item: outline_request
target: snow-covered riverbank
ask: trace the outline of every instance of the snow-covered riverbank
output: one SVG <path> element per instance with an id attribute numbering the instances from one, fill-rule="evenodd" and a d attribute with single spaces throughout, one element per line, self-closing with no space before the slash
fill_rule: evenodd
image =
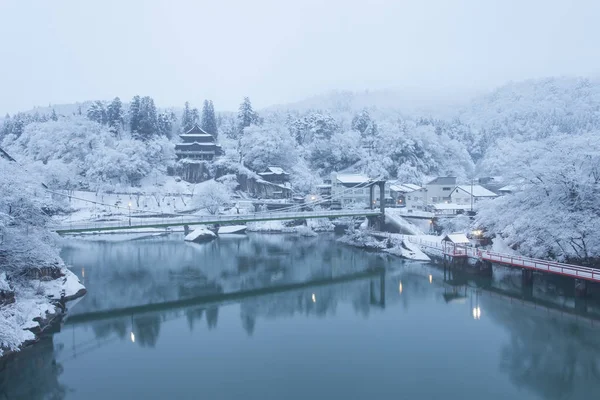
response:
<path id="1" fill-rule="evenodd" d="M 42 332 L 58 317 L 62 316 L 66 312 L 65 303 L 84 295 L 86 291 L 75 274 L 64 267 L 60 271 L 61 277 L 51 280 L 33 279 L 14 284 L 7 281 L 4 273 L 0 278 L 3 288 L 11 290 L 14 294 L 14 302 L 2 305 L 0 309 L 0 356 L 19 350 L 23 346 L 34 342 L 38 339 L 38 335 Z"/>
<path id="2" fill-rule="evenodd" d="M 375 232 L 362 229 L 350 231 L 338 240 L 342 243 L 356 247 L 372 250 L 381 251 L 408 259 L 419 261 L 430 261 L 429 256 L 422 251 L 418 245 L 408 241 L 406 235 L 396 234 L 381 232 Z"/>

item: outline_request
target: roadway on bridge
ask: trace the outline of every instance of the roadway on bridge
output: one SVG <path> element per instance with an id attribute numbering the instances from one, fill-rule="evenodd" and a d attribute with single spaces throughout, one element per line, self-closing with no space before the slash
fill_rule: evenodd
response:
<path id="1" fill-rule="evenodd" d="M 63 224 L 51 226 L 51 229 L 60 234 L 102 231 L 129 230 L 143 228 L 166 228 L 176 226 L 185 226 L 221 224 L 241 224 L 249 222 L 271 221 L 278 220 L 292 220 L 326 218 L 359 217 L 380 216 L 380 210 L 363 209 L 361 210 L 329 210 L 313 211 L 291 212 L 270 212 L 246 214 L 219 215 L 197 216 L 192 217 L 188 216 L 184 216 L 161 218 L 138 218 L 134 217 L 110 221 L 98 221 L 68 224 Z"/>

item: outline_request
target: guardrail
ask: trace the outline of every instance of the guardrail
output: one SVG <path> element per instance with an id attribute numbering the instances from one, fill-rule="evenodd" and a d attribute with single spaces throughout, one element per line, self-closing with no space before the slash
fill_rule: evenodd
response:
<path id="1" fill-rule="evenodd" d="M 191 217 L 186 216 L 163 218 L 151 218 L 137 219 L 134 215 L 130 217 L 124 216 L 123 219 L 111 221 L 95 221 L 91 223 L 80 223 L 64 224 L 51 226 L 51 229 L 59 233 L 114 230 L 126 230 L 138 228 L 165 228 L 171 226 L 196 225 L 228 223 L 239 223 L 278 220 L 299 219 L 375 216 L 380 215 L 379 211 L 373 210 L 329 210 L 325 211 L 285 212 L 254 213 L 250 214 L 215 215 Z"/>
<path id="2" fill-rule="evenodd" d="M 600 282 L 600 270 L 592 268 L 544 260 L 513 255 L 509 255 L 490 251 L 483 250 L 480 253 L 482 259 L 489 261 L 516 266 L 530 269 L 573 277 L 581 279 L 590 280 L 596 282 Z"/>

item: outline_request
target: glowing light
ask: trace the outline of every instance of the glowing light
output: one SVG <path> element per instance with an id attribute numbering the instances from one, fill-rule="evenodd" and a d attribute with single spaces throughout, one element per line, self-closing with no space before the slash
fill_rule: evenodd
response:
<path id="1" fill-rule="evenodd" d="M 399 284 L 399 293 L 401 294 L 403 291 L 403 286 L 401 281 Z"/>
<path id="2" fill-rule="evenodd" d="M 81 275 L 83 279 L 85 276 L 85 270 L 83 267 L 81 270 Z"/>
<path id="3" fill-rule="evenodd" d="M 312 302 L 315 303 L 316 303 L 316 296 L 313 292 L 312 297 Z"/>
<path id="4" fill-rule="evenodd" d="M 430 273 L 428 279 L 429 277 L 429 282 L 431 285 L 432 281 L 432 276 Z"/>
<path id="5" fill-rule="evenodd" d="M 472 231 L 472 234 L 475 236 L 480 236 L 482 235 L 482 231 L 480 230 L 476 230 Z"/>
<path id="6" fill-rule="evenodd" d="M 128 204 L 128 207 L 131 207 L 132 205 L 132 204 L 130 201 Z"/>
<path id="7" fill-rule="evenodd" d="M 433 224 L 433 220 L 430 220 L 429 223 L 432 224 Z"/>
<path id="8" fill-rule="evenodd" d="M 481 315 L 481 308 L 478 306 L 473 308 L 472 313 L 474 319 L 480 319 Z"/>
<path id="9" fill-rule="evenodd" d="M 133 332 L 131 332 L 130 335 L 131 342 L 134 343 L 135 341 L 135 336 Z"/>
<path id="10" fill-rule="evenodd" d="M 311 200 L 314 200 L 312 201 L 316 200 L 316 196 L 311 196 Z"/>

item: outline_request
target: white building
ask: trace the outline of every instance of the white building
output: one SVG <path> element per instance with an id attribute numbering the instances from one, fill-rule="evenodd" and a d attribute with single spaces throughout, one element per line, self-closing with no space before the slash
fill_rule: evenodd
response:
<path id="1" fill-rule="evenodd" d="M 390 193 L 393 200 L 397 206 L 405 206 L 407 210 L 425 210 L 426 202 L 427 193 L 425 188 L 412 184 L 399 184 L 397 183 L 390 186 Z"/>
<path id="2" fill-rule="evenodd" d="M 430 204 L 450 202 L 450 194 L 456 187 L 456 177 L 438 177 L 425 185 L 426 191 L 426 197 L 425 203 Z"/>
<path id="3" fill-rule="evenodd" d="M 371 180 L 368 176 L 361 174 L 349 174 L 332 172 L 331 177 L 331 192 L 332 202 L 339 201 L 342 208 L 346 208 L 354 206 L 361 206 L 366 207 L 370 206 L 370 189 L 368 185 Z M 379 189 L 376 185 L 374 189 L 374 201 L 379 205 Z M 390 198 L 389 186 L 386 183 L 385 194 L 385 199 Z"/>
<path id="4" fill-rule="evenodd" d="M 474 204 L 480 200 L 496 198 L 498 195 L 483 187 L 479 185 L 459 185 L 450 193 L 450 197 L 451 203 L 459 205 L 469 205 Z"/>

